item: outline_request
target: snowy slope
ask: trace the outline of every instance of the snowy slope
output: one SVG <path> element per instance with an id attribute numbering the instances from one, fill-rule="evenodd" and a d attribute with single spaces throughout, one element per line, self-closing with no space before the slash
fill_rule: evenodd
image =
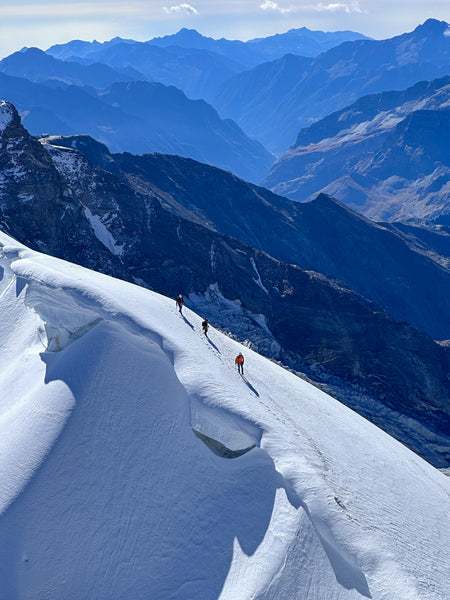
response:
<path id="1" fill-rule="evenodd" d="M 0 233 L 0 387 L 0 600 L 120 599 L 185 600 L 333 600 L 367 598 L 390 600 L 447 600 L 450 596 L 448 569 L 450 562 L 450 480 L 377 428 L 329 396 L 244 347 L 246 379 L 234 371 L 234 357 L 243 347 L 211 328 L 209 341 L 201 334 L 201 317 L 188 310 L 181 319 L 172 299 L 29 250 Z"/>

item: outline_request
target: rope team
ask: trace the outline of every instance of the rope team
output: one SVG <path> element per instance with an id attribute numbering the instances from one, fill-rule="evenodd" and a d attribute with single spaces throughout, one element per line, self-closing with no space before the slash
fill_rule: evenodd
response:
<path id="1" fill-rule="evenodd" d="M 241 352 L 235 357 L 235 363 L 239 374 L 244 375 L 244 357 Z M 185 303 L 183 298 L 180 293 L 176 299 L 176 304 L 181 316 L 182 314 L 182 309 Z M 202 322 L 202 329 L 205 336 L 208 337 L 209 322 L 207 318 Z"/>

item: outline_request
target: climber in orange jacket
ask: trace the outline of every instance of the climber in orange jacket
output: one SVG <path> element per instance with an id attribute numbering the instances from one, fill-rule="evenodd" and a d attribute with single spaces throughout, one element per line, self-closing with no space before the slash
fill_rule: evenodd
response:
<path id="1" fill-rule="evenodd" d="M 238 371 L 242 376 L 244 373 L 244 357 L 241 352 L 236 356 L 235 361 L 235 365 L 236 363 Z"/>

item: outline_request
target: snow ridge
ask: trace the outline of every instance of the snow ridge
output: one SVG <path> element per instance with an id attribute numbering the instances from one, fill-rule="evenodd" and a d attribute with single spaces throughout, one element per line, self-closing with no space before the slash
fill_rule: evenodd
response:
<path id="1" fill-rule="evenodd" d="M 111 600 L 129 597 L 174 600 L 197 598 L 232 600 L 295 598 L 342 600 L 369 598 L 376 600 L 446 600 L 450 595 L 447 570 L 450 542 L 449 527 L 450 480 L 370 423 L 329 396 L 210 327 L 209 340 L 201 332 L 201 317 L 185 307 L 179 316 L 174 301 L 144 289 L 29 250 L 2 234 L 0 297 L 4 318 L 0 326 L 0 384 L 4 392 L 0 407 L 0 600 L 33 594 L 53 600 L 82 597 Z M 246 374 L 241 377 L 234 369 L 234 356 L 244 351 Z"/>

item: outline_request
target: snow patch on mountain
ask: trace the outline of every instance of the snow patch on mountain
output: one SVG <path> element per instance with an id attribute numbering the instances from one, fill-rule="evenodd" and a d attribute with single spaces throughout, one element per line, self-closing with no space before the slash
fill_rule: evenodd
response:
<path id="1" fill-rule="evenodd" d="M 185 306 L 180 316 L 172 300 L 138 287 L 29 250 L 2 234 L 0 295 L 3 317 L 0 324 L 0 504 L 0 598 L 31 597 L 113 600 L 132 597 L 158 600 L 307 598 L 311 600 L 355 600 L 359 598 L 414 600 L 444 600 L 450 596 L 448 576 L 450 480 L 382 431 L 320 390 L 211 328 L 207 339 L 201 332 L 201 317 Z M 234 358 L 241 349 L 246 357 L 244 378 L 234 369 Z"/>
<path id="2" fill-rule="evenodd" d="M 9 103 L 3 100 L 0 100 L 0 135 L 4 131 L 7 126 L 11 123 L 13 117 L 13 113 L 9 104 Z"/>
<path id="3" fill-rule="evenodd" d="M 98 215 L 93 215 L 89 208 L 85 207 L 84 211 L 86 216 L 87 217 L 96 236 L 103 245 L 113 254 L 121 256 L 123 253 L 123 245 L 119 245 L 116 241 L 111 233 L 107 228 Z"/>
<path id="4" fill-rule="evenodd" d="M 76 184 L 78 187 L 82 182 L 87 190 L 93 191 L 96 187 L 96 182 L 91 178 L 92 170 L 89 164 L 80 152 L 77 150 L 63 146 L 54 145 L 53 141 L 56 136 L 50 136 L 48 137 L 40 138 L 40 142 L 51 156 L 55 166 L 62 176 L 70 183 Z"/>
<path id="5" fill-rule="evenodd" d="M 216 267 L 216 260 L 215 243 L 213 242 L 211 243 L 210 252 L 210 261 L 211 269 L 214 271 Z"/>
<path id="6" fill-rule="evenodd" d="M 253 257 L 252 258 L 251 256 L 250 261 L 257 277 L 253 279 L 258 286 L 267 294 L 268 294 L 268 292 L 267 288 L 263 285 L 260 274 L 257 268 L 255 261 Z"/>

